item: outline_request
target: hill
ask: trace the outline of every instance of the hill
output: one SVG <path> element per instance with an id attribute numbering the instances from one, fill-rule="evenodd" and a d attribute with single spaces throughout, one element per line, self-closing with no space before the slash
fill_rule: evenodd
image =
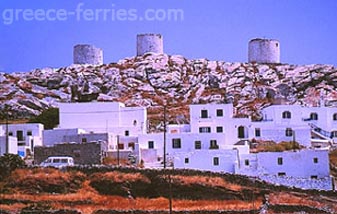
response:
<path id="1" fill-rule="evenodd" d="M 81 102 L 100 101 L 119 101 L 124 103 L 128 106 L 143 106 L 148 107 L 149 119 L 155 123 L 161 115 L 161 107 L 166 104 L 170 110 L 169 121 L 181 123 L 188 121 L 188 105 L 192 103 L 233 103 L 236 108 L 237 115 L 248 115 L 257 119 L 261 117 L 259 110 L 263 107 L 276 103 L 298 104 L 316 106 L 323 104 L 335 106 L 337 99 L 337 73 L 335 67 L 328 65 L 300 65 L 278 64 L 232 63 L 202 59 L 190 60 L 178 55 L 171 56 L 167 55 L 146 54 L 146 55 L 123 59 L 116 63 L 105 64 L 97 66 L 87 65 L 73 65 L 61 68 L 51 68 L 37 69 L 23 73 L 0 73 L 0 108 L 9 107 L 6 111 L 14 118 L 25 118 L 38 114 L 44 109 L 51 107 L 57 107 L 57 103 L 75 101 Z"/>

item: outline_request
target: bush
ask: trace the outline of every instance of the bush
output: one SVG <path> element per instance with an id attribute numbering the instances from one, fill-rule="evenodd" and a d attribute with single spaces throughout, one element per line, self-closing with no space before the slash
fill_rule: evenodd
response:
<path id="1" fill-rule="evenodd" d="M 0 180 L 3 180 L 8 177 L 11 173 L 13 171 L 16 169 L 21 168 L 25 168 L 26 166 L 25 162 L 23 161 L 19 155 L 11 154 L 5 154 L 5 155 L 0 157 Z"/>
<path id="2" fill-rule="evenodd" d="M 41 113 L 41 114 L 36 117 L 31 119 L 29 122 L 30 123 L 39 123 L 43 124 L 45 129 L 52 129 L 56 127 L 59 123 L 59 109 L 57 108 L 50 108 L 45 110 Z"/>

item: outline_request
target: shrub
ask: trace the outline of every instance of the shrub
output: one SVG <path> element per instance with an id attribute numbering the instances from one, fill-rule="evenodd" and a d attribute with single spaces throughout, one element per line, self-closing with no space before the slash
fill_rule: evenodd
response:
<path id="1" fill-rule="evenodd" d="M 0 180 L 3 180 L 10 175 L 13 170 L 20 168 L 25 168 L 26 166 L 25 162 L 23 161 L 19 155 L 11 154 L 5 154 L 5 155 L 0 157 Z"/>
<path id="2" fill-rule="evenodd" d="M 52 129 L 56 127 L 59 123 L 59 109 L 57 108 L 50 108 L 45 110 L 41 113 L 41 114 L 36 117 L 31 119 L 29 122 L 30 123 L 39 123 L 43 124 L 45 129 Z"/>
<path id="3" fill-rule="evenodd" d="M 126 197 L 131 196 L 144 196 L 145 192 L 149 188 L 151 181 L 145 176 L 140 173 L 125 173 L 115 171 L 111 172 L 101 173 L 96 173 L 92 175 L 90 180 L 90 185 L 100 193 L 110 195 L 117 195 Z"/>

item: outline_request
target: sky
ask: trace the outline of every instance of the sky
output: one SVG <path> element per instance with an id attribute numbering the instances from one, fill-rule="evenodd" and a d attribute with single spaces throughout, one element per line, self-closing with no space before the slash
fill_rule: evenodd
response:
<path id="1" fill-rule="evenodd" d="M 91 44 L 103 49 L 104 55 L 104 63 L 116 62 L 121 59 L 134 56 L 136 52 L 136 35 L 142 33 L 157 33 L 162 34 L 164 41 L 164 52 L 171 55 L 182 55 L 189 59 L 206 58 L 210 60 L 219 60 L 229 62 L 247 62 L 248 48 L 248 41 L 254 38 L 268 38 L 280 40 L 281 56 L 281 62 L 292 64 L 328 64 L 337 65 L 337 0 L 331 0 L 89 0 L 30 0 L 1 0 L 0 5 L 0 71 L 9 72 L 23 72 L 38 68 L 52 67 L 56 68 L 71 65 L 73 60 L 73 46 L 77 44 Z"/>

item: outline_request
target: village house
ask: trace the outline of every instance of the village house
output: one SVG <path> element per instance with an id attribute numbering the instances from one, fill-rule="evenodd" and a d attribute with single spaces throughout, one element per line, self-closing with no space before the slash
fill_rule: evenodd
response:
<path id="1" fill-rule="evenodd" d="M 23 157 L 34 153 L 34 147 L 37 146 L 41 146 L 43 145 L 42 134 L 44 127 L 42 124 L 34 123 L 31 123 L 27 124 L 9 124 L 8 127 L 8 136 L 10 137 L 14 137 L 17 141 L 17 150 L 15 154 L 18 154 Z M 1 125 L 2 129 L 4 130 L 2 136 L 6 136 L 6 125 Z"/>
<path id="2" fill-rule="evenodd" d="M 304 107 L 296 105 L 273 105 L 262 110 L 263 118 L 259 121 L 253 121 L 249 118 L 236 118 L 233 113 L 234 112 L 232 104 L 204 104 L 190 105 L 190 124 L 171 124 L 167 126 L 166 133 L 147 133 L 147 115 L 146 108 L 134 107 L 126 107 L 121 103 L 93 103 L 60 103 L 60 124 L 56 129 L 43 131 L 43 144 L 36 144 L 33 136 L 41 138 L 43 127 L 35 124 L 16 125 L 11 127 L 9 134 L 17 140 L 17 145 L 33 147 L 39 145 L 36 149 L 35 160 L 39 162 L 51 155 L 65 155 L 74 157 L 76 164 L 90 164 L 90 157 L 92 152 L 85 144 L 92 145 L 95 150 L 95 164 L 101 163 L 102 158 L 107 156 L 124 158 L 135 157 L 136 163 L 143 162 L 145 167 L 162 167 L 166 156 L 166 166 L 184 169 L 194 169 L 246 175 L 260 178 L 270 182 L 303 188 L 332 189 L 332 184 L 329 172 L 328 149 L 312 149 L 312 143 L 322 139 L 329 142 L 334 140 L 334 133 L 337 129 L 337 109 L 324 107 L 318 108 Z M 278 143 L 283 141 L 292 142 L 296 141 L 305 148 L 297 151 L 277 152 L 250 153 L 250 142 L 255 139 L 273 141 Z M 2 126 L 0 133 L 5 134 Z M 166 154 L 164 156 L 164 141 Z M 96 149 L 95 144 L 100 145 Z M 296 170 L 299 166 L 301 170 Z"/>

